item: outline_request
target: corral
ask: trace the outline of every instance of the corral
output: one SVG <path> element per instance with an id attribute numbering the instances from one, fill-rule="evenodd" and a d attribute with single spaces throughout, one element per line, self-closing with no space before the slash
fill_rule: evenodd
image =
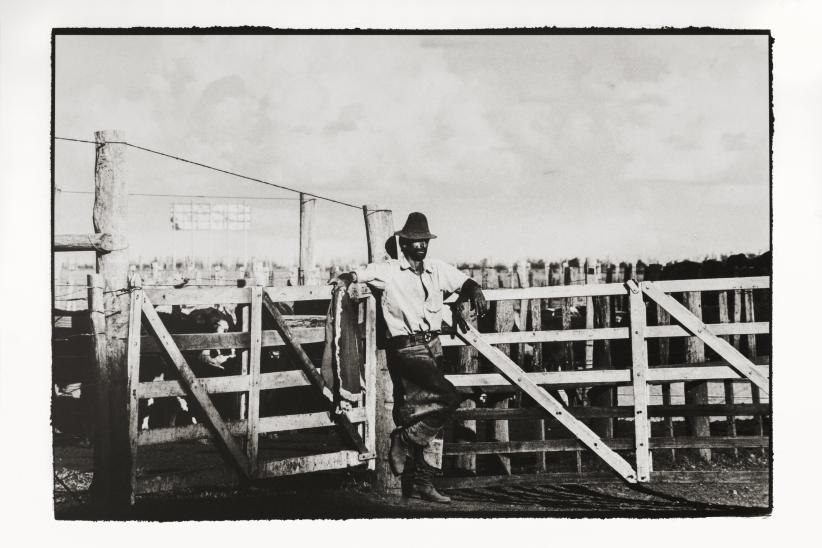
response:
<path id="1" fill-rule="evenodd" d="M 494 308 L 490 319 L 451 337 L 443 336 L 450 379 L 466 397 L 441 446 L 445 475 L 439 484 L 454 489 L 477 489 L 502 483 L 574 485 L 620 481 L 628 485 L 671 482 L 749 480 L 768 481 L 767 470 L 680 470 L 683 457 L 709 463 L 718 449 L 736 457 L 754 456 L 767 464 L 770 453 L 770 271 L 768 258 L 746 270 L 737 265 L 599 265 L 594 262 L 534 265 L 523 262 L 508 271 L 466 268 L 482 284 Z M 125 145 L 118 136 L 98 132 L 96 234 L 55 238 L 55 250 L 95 249 L 100 273 L 89 275 L 84 288 L 87 310 L 66 311 L 55 304 L 55 315 L 72 315 L 72 331 L 64 340 L 83 361 L 81 347 L 89 342 L 96 366 L 88 376 L 94 389 L 89 415 L 95 417 L 93 495 L 100 504 L 128 505 L 138 496 L 195 486 L 252 485 L 265 479 L 332 470 L 363 469 L 378 496 L 397 494 L 399 486 L 385 461 L 391 422 L 392 391 L 379 336 L 377 297 L 364 284 L 355 288 L 362 345 L 361 388 L 356 404 L 344 410 L 332 405 L 312 347 L 327 341 L 322 316 L 295 313 L 300 302 L 311 301 L 324 310 L 332 294 L 329 285 L 302 285 L 311 266 L 311 232 L 301 230 L 301 263 L 296 286 L 273 286 L 249 276 L 233 286 L 153 287 L 130 275 L 127 239 L 116 213 L 125 199 L 124 182 L 117 177 Z M 212 306 L 232 306 L 237 320 L 236 330 L 219 333 L 170 333 L 154 307 Z M 141 429 L 141 401 L 188 397 L 199 417 L 197 424 Z M 363 208 L 371 261 L 391 252 L 392 212 L 371 205 Z M 203 379 L 192 370 L 191 357 L 201 352 L 235 352 L 240 370 Z M 175 378 L 151 381 L 140 377 L 146 356 L 159 355 Z M 267 395 L 277 402 L 288 390 L 301 405 L 261 411 Z M 282 351 L 284 360 L 266 370 L 264 354 Z M 203 446 L 192 440 L 210 440 L 216 449 L 203 456 Z M 216 403 L 225 394 L 237 395 L 224 407 Z M 55 343 L 55 367 L 62 348 Z M 302 208 L 307 221 L 311 207 Z"/>

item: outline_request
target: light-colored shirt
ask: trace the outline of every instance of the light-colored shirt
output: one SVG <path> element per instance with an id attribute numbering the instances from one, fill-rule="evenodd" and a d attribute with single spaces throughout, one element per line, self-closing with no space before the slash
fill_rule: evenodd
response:
<path id="1" fill-rule="evenodd" d="M 443 309 L 443 292 L 450 294 L 460 289 L 468 277 L 453 266 L 440 260 L 424 259 L 422 275 L 418 275 L 405 257 L 398 259 L 390 259 L 386 262 L 370 263 L 363 269 L 355 271 L 358 280 L 382 292 L 382 309 L 388 332 L 391 337 L 427 331 L 439 331 L 442 323 Z"/>

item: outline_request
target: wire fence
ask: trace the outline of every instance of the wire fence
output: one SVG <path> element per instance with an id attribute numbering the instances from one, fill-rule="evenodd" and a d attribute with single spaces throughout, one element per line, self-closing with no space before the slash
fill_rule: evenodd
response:
<path id="1" fill-rule="evenodd" d="M 130 143 L 126 141 L 108 141 L 104 143 L 82 139 L 62 137 L 55 137 L 55 140 L 93 144 L 99 146 L 107 144 L 121 144 L 139 150 L 189 164 L 249 181 L 308 196 L 340 205 L 362 210 L 363 206 L 346 202 L 325 196 L 307 192 L 280 184 L 249 176 L 200 162 L 191 160 L 175 155 Z M 195 196 L 181 195 L 177 197 L 193 197 Z"/>

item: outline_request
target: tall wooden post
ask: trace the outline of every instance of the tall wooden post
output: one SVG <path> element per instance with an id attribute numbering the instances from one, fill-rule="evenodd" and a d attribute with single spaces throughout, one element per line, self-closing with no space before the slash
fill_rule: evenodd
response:
<path id="1" fill-rule="evenodd" d="M 647 382 L 648 365 L 647 342 L 645 337 L 646 317 L 646 310 L 641 290 L 635 281 L 627 283 L 629 291 L 628 295 L 630 312 L 630 330 L 632 357 L 632 382 L 634 405 L 634 413 L 635 443 L 637 474 L 639 481 L 648 481 L 652 467 L 652 456 L 650 452 L 649 443 L 651 425 L 648 410 L 649 388 Z"/>
<path id="2" fill-rule="evenodd" d="M 395 477 L 391 471 L 388 456 L 390 445 L 390 435 L 394 428 L 393 417 L 393 386 L 388 369 L 385 350 L 376 349 L 376 415 L 375 419 L 376 451 L 376 470 L 375 487 L 377 491 L 382 493 L 395 492 L 400 489 L 399 478 Z M 375 205 L 365 205 L 363 209 L 366 229 L 368 256 L 369 262 L 385 261 L 389 258 L 385 248 L 386 241 L 393 236 L 394 228 L 391 210 L 383 209 Z"/>
<path id="3" fill-rule="evenodd" d="M 574 347 L 573 342 L 560 343 L 563 345 L 562 360 L 562 370 L 574 370 L 575 359 L 574 358 Z M 570 309 L 574 302 L 574 298 L 564 298 L 562 301 L 562 329 L 566 330 L 571 328 L 571 311 Z M 571 268 L 567 263 L 563 263 L 563 285 L 572 285 L 574 278 Z M 569 406 L 573 398 L 569 397 Z"/>
<path id="4" fill-rule="evenodd" d="M 298 285 L 306 285 L 306 280 L 314 265 L 313 249 L 314 241 L 314 215 L 316 203 L 316 197 L 300 193 L 300 242 L 299 255 L 298 278 Z"/>
<path id="5" fill-rule="evenodd" d="M 599 265 L 595 259 L 587 258 L 584 267 L 584 282 L 586 285 L 599 283 Z M 594 329 L 594 301 L 592 296 L 585 297 L 586 309 L 586 329 Z M 585 343 L 585 369 L 592 369 L 594 361 L 594 340 L 587 340 Z"/>
<path id="6" fill-rule="evenodd" d="M 660 366 L 670 364 L 670 339 L 666 337 L 660 337 L 657 341 L 659 357 L 658 362 Z M 656 314 L 656 322 L 658 326 L 670 325 L 671 321 L 669 313 L 661 306 L 653 304 Z M 661 384 L 662 400 L 663 405 L 667 407 L 672 404 L 672 383 Z M 667 437 L 674 438 L 675 436 L 673 417 L 667 416 L 664 418 L 665 432 Z M 676 449 L 671 449 L 670 454 L 672 461 L 676 461 Z M 649 281 L 656 281 L 655 279 Z M 661 278 L 661 272 L 659 277 Z"/>
<path id="7" fill-rule="evenodd" d="M 718 294 L 719 323 L 729 323 L 728 292 L 723 291 Z M 734 388 L 734 384 L 732 380 L 724 380 L 724 399 L 726 405 L 734 405 L 735 401 Z M 733 437 L 737 436 L 735 417 L 732 413 L 726 416 L 726 432 L 728 436 Z M 733 448 L 733 452 L 735 459 L 739 454 L 737 448 Z M 726 340 L 730 337 L 724 337 Z"/>
<path id="8" fill-rule="evenodd" d="M 607 296 L 597 297 L 598 298 L 588 297 L 593 309 L 593 322 L 592 327 L 605 328 L 611 327 L 611 298 Z M 606 339 L 599 341 L 593 341 L 593 359 L 594 367 L 598 369 L 611 369 L 612 365 L 610 341 Z M 612 407 L 616 405 L 615 391 L 610 387 L 590 387 L 589 392 L 589 398 L 592 406 L 605 407 Z M 610 417 L 591 420 L 591 427 L 599 436 L 609 438 L 614 437 L 614 419 Z M 600 283 L 601 276 L 589 277 L 587 283 Z M 606 275 L 610 270 L 606 264 Z"/>
<path id="9" fill-rule="evenodd" d="M 245 332 L 251 332 L 251 327 L 250 304 L 243 304 L 236 307 L 239 330 Z M 238 418 L 242 419 L 244 418 L 248 419 L 247 413 L 248 407 L 248 393 L 240 392 L 238 399 Z M 249 374 L 250 370 L 249 355 L 251 350 L 245 349 L 240 351 L 240 374 L 245 375 Z M 238 287 L 255 287 L 257 284 L 257 280 L 251 276 L 249 272 L 246 272 L 246 278 L 236 280 Z M 248 448 L 248 436 L 245 441 L 246 451 Z"/>
<path id="10" fill-rule="evenodd" d="M 112 511 L 130 504 L 132 495 L 131 488 L 132 455 L 129 437 L 127 343 L 130 317 L 129 312 L 127 229 L 127 184 L 125 174 L 125 147 L 122 134 L 115 131 L 100 131 L 95 133 L 96 147 L 95 178 L 95 200 L 93 210 L 93 225 L 96 233 L 112 234 L 113 250 L 105 254 L 97 253 L 96 268 L 103 281 L 103 309 L 105 313 L 105 353 L 97 356 L 97 390 L 98 406 L 95 442 L 92 496 L 101 509 Z"/>
<path id="11" fill-rule="evenodd" d="M 709 403 L 708 392 L 708 383 L 704 381 L 685 382 L 685 405 L 704 405 Z M 695 336 L 686 338 L 685 361 L 689 363 L 701 363 L 705 361 L 705 352 L 704 343 Z M 689 417 L 689 422 L 692 435 L 702 437 L 710 437 L 710 428 L 709 417 L 703 416 Z M 683 294 L 684 300 L 684 306 L 698 318 L 702 319 L 702 301 L 700 292 L 687 292 Z M 701 460 L 711 461 L 711 448 L 698 449 Z"/>
<path id="12" fill-rule="evenodd" d="M 495 316 L 494 317 L 494 332 L 500 333 L 513 331 L 514 323 L 514 311 L 513 302 L 509 300 L 494 301 Z M 494 439 L 498 442 L 506 442 L 510 441 L 508 420 L 497 420 L 493 422 L 494 428 Z M 498 455 L 499 459 L 504 471 L 506 475 L 511 475 L 511 468 L 510 457 L 503 455 Z M 497 285 L 503 287 L 512 287 L 512 275 L 502 276 L 497 278 Z M 496 348 L 506 355 L 510 357 L 512 347 L 508 344 L 499 344 Z M 499 401 L 494 405 L 495 409 L 508 409 L 510 400 L 506 398 Z"/>
<path id="13" fill-rule="evenodd" d="M 542 299 L 532 299 L 530 302 L 530 330 L 535 331 L 542 331 Z M 531 367 L 531 372 L 541 372 L 545 371 L 544 362 L 543 343 L 534 343 L 533 356 Z M 538 270 L 530 270 L 531 277 L 528 284 L 533 287 L 541 287 L 547 285 L 547 279 L 545 275 L 545 271 L 543 268 L 540 275 Z M 536 419 L 533 424 L 533 439 L 540 441 L 545 441 L 545 421 L 542 419 Z M 546 452 L 540 452 L 536 454 L 535 471 L 539 473 L 546 471 Z"/>
<path id="14" fill-rule="evenodd" d="M 752 290 L 745 290 L 743 293 L 745 317 L 745 322 L 754 322 L 755 318 L 753 292 Z M 750 334 L 746 336 L 747 342 L 747 357 L 753 361 L 757 358 L 756 334 Z M 759 436 L 764 435 L 764 425 L 762 415 L 755 415 L 755 421 L 756 427 L 755 434 Z M 756 385 L 751 384 L 751 389 L 752 403 L 756 405 L 760 404 L 761 400 L 760 391 Z"/>
<path id="15" fill-rule="evenodd" d="M 104 283 L 102 277 L 98 274 L 89 274 L 87 277 L 89 318 L 92 338 L 92 349 L 94 357 L 94 367 L 89 388 L 89 395 L 93 411 L 91 423 L 94 455 L 94 472 L 91 490 L 93 494 L 97 491 L 99 486 L 104 486 L 108 471 L 105 467 L 109 461 L 108 456 L 110 452 L 110 438 L 108 434 L 107 413 L 108 402 L 101 394 L 98 387 L 108 385 L 107 370 L 103 365 L 107 362 L 106 328 L 104 306 Z M 84 386 L 83 396 L 86 390 Z"/>
<path id="16" fill-rule="evenodd" d="M 457 374 L 478 374 L 479 361 L 476 349 L 470 345 L 459 346 L 457 369 Z M 458 434 L 456 437 L 467 442 L 477 442 L 477 420 L 466 420 L 457 422 L 455 430 Z M 468 473 L 476 473 L 476 454 L 467 454 L 457 456 L 455 463 L 456 468 Z M 460 304 L 463 318 L 473 326 L 477 328 L 477 314 L 475 310 L 472 316 L 469 302 Z M 471 409 L 476 408 L 476 402 L 471 399 L 464 399 L 459 407 Z"/>

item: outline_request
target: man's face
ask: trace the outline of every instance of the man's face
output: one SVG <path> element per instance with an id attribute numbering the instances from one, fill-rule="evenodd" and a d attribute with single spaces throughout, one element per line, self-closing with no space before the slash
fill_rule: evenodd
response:
<path id="1" fill-rule="evenodd" d="M 426 257 L 429 240 L 413 240 L 401 239 L 400 246 L 406 256 L 410 259 L 421 261 Z"/>

